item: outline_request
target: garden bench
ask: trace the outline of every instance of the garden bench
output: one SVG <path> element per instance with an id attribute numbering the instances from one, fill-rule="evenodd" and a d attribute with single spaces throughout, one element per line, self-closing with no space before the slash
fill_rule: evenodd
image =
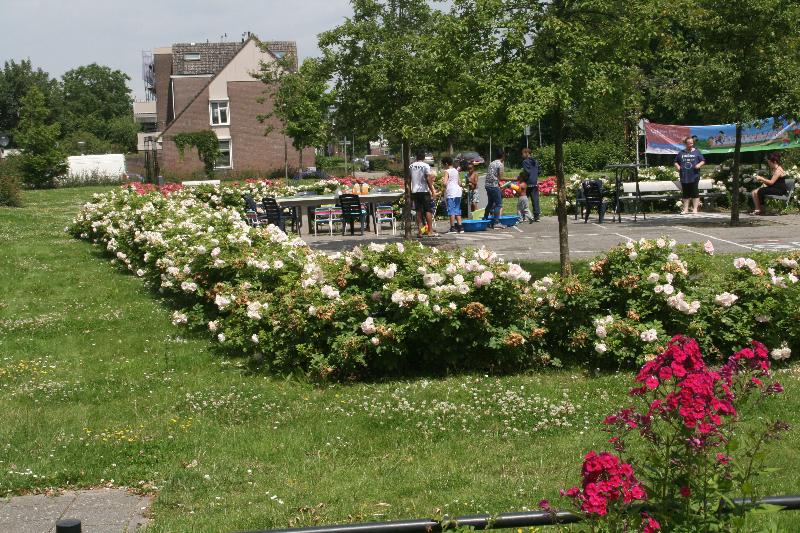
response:
<path id="1" fill-rule="evenodd" d="M 200 186 L 203 185 L 213 185 L 217 186 L 221 184 L 220 180 L 195 180 L 191 181 L 182 181 L 182 185 L 186 187 Z"/>
<path id="2" fill-rule="evenodd" d="M 643 202 L 648 201 L 659 200 L 680 199 L 681 195 L 681 187 L 679 181 L 639 181 L 639 188 L 640 193 L 639 200 Z M 727 194 L 714 188 L 714 180 L 710 179 L 701 179 L 698 184 L 699 195 L 702 200 L 707 200 L 711 203 L 715 203 L 716 199 Z M 636 201 L 636 182 L 627 182 L 623 184 L 623 191 L 619 198 L 621 202 L 629 202 Z"/>
<path id="3" fill-rule="evenodd" d="M 788 207 L 793 198 L 795 186 L 795 179 L 790 178 L 786 178 L 785 181 L 787 189 L 787 195 L 765 195 L 765 199 L 770 199 L 775 200 L 782 201 L 786 203 L 786 207 Z"/>

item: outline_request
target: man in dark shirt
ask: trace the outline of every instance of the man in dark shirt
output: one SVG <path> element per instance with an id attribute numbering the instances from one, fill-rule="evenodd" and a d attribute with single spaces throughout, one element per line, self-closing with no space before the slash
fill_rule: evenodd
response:
<path id="1" fill-rule="evenodd" d="M 522 164 L 523 171 L 526 175 L 527 195 L 529 198 L 533 213 L 533 221 L 537 223 L 540 219 L 539 192 L 538 187 L 538 182 L 539 168 L 538 163 L 532 155 L 530 149 L 527 147 L 522 149 L 522 155 L 523 159 Z"/>
<path id="2" fill-rule="evenodd" d="M 703 154 L 698 150 L 694 148 L 694 137 L 686 137 L 684 140 L 685 148 L 679 151 L 676 156 L 674 166 L 679 173 L 682 190 L 682 209 L 681 214 L 687 214 L 690 198 L 692 201 L 692 211 L 695 215 L 699 209 L 699 190 L 700 168 L 706 163 Z"/>

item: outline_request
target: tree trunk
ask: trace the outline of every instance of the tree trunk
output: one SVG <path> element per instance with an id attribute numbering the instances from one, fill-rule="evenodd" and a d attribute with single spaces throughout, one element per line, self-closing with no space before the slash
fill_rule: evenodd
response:
<path id="1" fill-rule="evenodd" d="M 740 172 L 741 150 L 742 126 L 741 121 L 736 121 L 736 130 L 735 143 L 732 185 L 731 212 L 731 217 L 730 222 L 732 226 L 739 224 L 739 218 Z"/>
<path id="2" fill-rule="evenodd" d="M 285 173 L 285 178 L 288 182 L 288 146 L 286 137 L 284 134 L 283 138 L 284 142 L 284 153 Z"/>
<path id="3" fill-rule="evenodd" d="M 559 241 L 560 261 L 561 275 L 568 276 L 572 274 L 569 254 L 568 233 L 568 223 L 566 211 L 566 191 L 564 171 L 563 142 L 563 112 L 560 106 L 555 111 L 553 127 L 557 194 L 557 214 L 559 226 Z"/>
<path id="4" fill-rule="evenodd" d="M 412 224 L 411 217 L 411 187 L 410 160 L 410 140 L 407 138 L 402 138 L 402 155 L 401 159 L 404 171 L 404 198 L 405 200 L 402 213 L 404 228 L 404 239 L 411 239 Z"/>
<path id="5" fill-rule="evenodd" d="M 299 151 L 299 169 L 301 172 L 304 168 L 303 153 L 303 149 L 302 149 L 300 150 Z"/>

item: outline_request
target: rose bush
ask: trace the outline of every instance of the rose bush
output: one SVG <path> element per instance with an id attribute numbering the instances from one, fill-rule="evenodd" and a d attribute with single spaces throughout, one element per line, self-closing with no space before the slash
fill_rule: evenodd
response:
<path id="1" fill-rule="evenodd" d="M 436 371 L 458 368 L 516 368 L 533 364 L 540 351 L 532 341 L 535 319 L 529 311 L 535 302 L 529 274 L 518 265 L 506 263 L 486 249 L 454 253 L 425 248 L 418 244 L 374 244 L 331 256 L 311 250 L 301 239 L 291 239 L 275 227 L 254 228 L 247 225 L 240 210 L 242 189 L 227 187 L 201 187 L 174 191 L 168 195 L 154 193 L 139 194 L 130 188 L 92 197 L 69 229 L 75 235 L 105 247 L 116 262 L 173 299 L 177 308 L 173 322 L 208 330 L 222 347 L 236 354 L 248 354 L 277 371 L 303 370 L 338 379 L 395 372 Z"/>
<path id="2" fill-rule="evenodd" d="M 250 194 L 257 199 L 276 191 L 270 183 L 256 182 L 236 186 L 154 189 L 139 186 L 92 197 L 68 230 L 74 235 L 104 246 L 116 262 L 172 298 L 178 310 L 174 322 L 210 331 L 222 347 L 233 353 L 249 355 L 278 372 L 299 369 L 338 379 L 388 373 L 461 369 L 517 369 L 540 362 L 566 361 L 610 367 L 640 364 L 656 356 L 671 335 L 682 332 L 695 336 L 708 355 L 715 358 L 753 339 L 774 345 L 774 359 L 785 359 L 800 348 L 800 316 L 799 253 L 731 259 L 722 270 L 709 242 L 705 247 L 680 247 L 668 238 L 632 242 L 616 247 L 590 264 L 589 272 L 565 278 L 556 275 L 535 281 L 518 265 L 506 263 L 486 249 L 447 252 L 414 244 L 375 244 L 328 256 L 273 228 L 251 228 L 244 222 L 242 194 Z"/>

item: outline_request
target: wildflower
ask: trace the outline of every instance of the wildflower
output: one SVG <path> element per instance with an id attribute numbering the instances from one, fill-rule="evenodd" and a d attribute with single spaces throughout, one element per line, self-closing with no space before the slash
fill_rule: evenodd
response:
<path id="1" fill-rule="evenodd" d="M 143 277 L 145 273 L 145 271 L 141 269 L 137 269 L 136 273 L 138 277 Z"/>
<path id="2" fill-rule="evenodd" d="M 598 343 L 596 344 L 595 345 L 595 350 L 598 354 L 602 354 L 606 352 L 607 351 L 607 347 L 605 343 Z"/>
<path id="3" fill-rule="evenodd" d="M 712 255 L 714 255 L 714 248 L 713 243 L 709 240 L 705 242 L 704 246 L 704 250 L 707 254 Z"/>
<path id="4" fill-rule="evenodd" d="M 188 320 L 188 319 L 187 315 L 178 311 L 175 311 L 172 316 L 172 325 L 186 324 Z"/>
<path id="5" fill-rule="evenodd" d="M 602 338 L 606 338 L 607 334 L 607 331 L 604 325 L 598 325 L 596 328 L 595 332 L 596 336 L 602 339 Z"/>
<path id="6" fill-rule="evenodd" d="M 218 327 L 218 323 L 215 321 L 209 321 L 208 324 L 208 328 L 211 332 L 215 332 L 216 331 Z"/>
<path id="7" fill-rule="evenodd" d="M 223 333 L 219 333 L 217 337 L 219 342 L 221 343 L 225 342 L 226 338 L 225 334 Z"/>
<path id="8" fill-rule="evenodd" d="M 259 338 L 257 334 L 253 334 L 251 337 L 251 341 L 255 344 L 258 344 L 259 342 Z"/>

